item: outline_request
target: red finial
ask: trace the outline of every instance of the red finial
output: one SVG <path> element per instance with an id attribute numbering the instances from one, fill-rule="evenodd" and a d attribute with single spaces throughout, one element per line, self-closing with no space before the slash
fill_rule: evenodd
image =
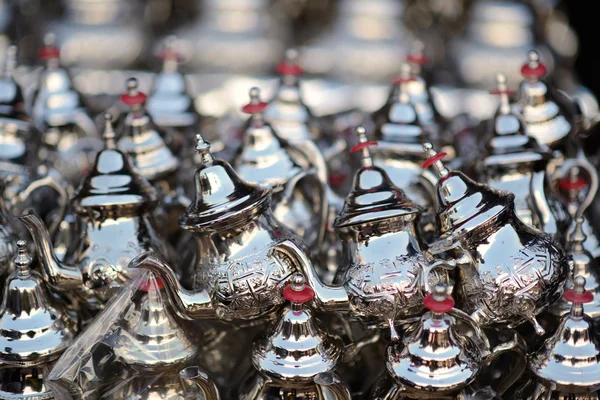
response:
<path id="1" fill-rule="evenodd" d="M 429 157 L 422 165 L 422 169 L 426 169 L 438 161 L 440 161 L 447 156 L 447 152 L 441 152 Z"/>
<path id="2" fill-rule="evenodd" d="M 403 63 L 401 66 L 400 75 L 392 80 L 392 84 L 397 85 L 398 85 L 409 82 L 415 80 L 415 79 L 412 74 L 410 65 L 407 63 Z"/>
<path id="3" fill-rule="evenodd" d="M 375 141 L 367 141 L 365 142 L 359 143 L 353 146 L 350 150 L 351 153 L 353 153 L 361 151 L 366 148 L 377 147 L 377 142 Z"/>
<path id="4" fill-rule="evenodd" d="M 534 80 L 543 77 L 547 72 L 546 66 L 538 60 L 540 60 L 539 53 L 534 50 L 529 51 L 529 61 L 521 67 L 521 73 L 526 79 L 530 79 Z"/>
<path id="5" fill-rule="evenodd" d="M 574 280 L 574 288 L 566 291 L 563 296 L 566 300 L 572 303 L 577 304 L 584 304 L 592 302 L 594 298 L 593 294 L 585 289 L 585 285 L 586 281 L 584 277 L 580 276 L 576 276 Z"/>
<path id="6" fill-rule="evenodd" d="M 454 307 L 455 303 L 453 297 L 447 294 L 447 290 L 445 285 L 441 284 L 437 284 L 434 288 L 434 292 L 427 295 L 424 300 L 424 306 L 429 310 L 438 313 L 442 313 L 450 311 Z"/>
<path id="7" fill-rule="evenodd" d="M 277 73 L 280 75 L 299 76 L 303 74 L 303 69 L 298 63 L 298 51 L 292 48 L 287 50 L 285 54 L 285 58 L 282 62 L 277 65 Z"/>
<path id="8" fill-rule="evenodd" d="M 413 48 L 410 54 L 408 54 L 405 61 L 411 64 L 415 64 L 420 66 L 428 64 L 431 60 L 426 56 L 424 54 L 425 46 L 422 41 L 417 40 L 413 44 Z"/>
<path id="9" fill-rule="evenodd" d="M 127 80 L 127 89 L 126 93 L 122 94 L 120 97 L 120 99 L 123 104 L 131 106 L 145 103 L 147 96 L 142 92 L 138 91 L 138 82 L 136 78 L 131 78 Z"/>
<path id="10" fill-rule="evenodd" d="M 176 38 L 175 36 L 169 36 L 165 41 L 164 47 L 159 54 L 159 58 L 165 61 L 175 61 L 179 62 L 183 61 L 183 57 L 180 53 L 175 50 L 175 46 Z"/>
<path id="11" fill-rule="evenodd" d="M 314 291 L 310 286 L 306 285 L 304 277 L 300 274 L 295 274 L 292 278 L 292 282 L 285 287 L 283 291 L 283 296 L 289 301 L 296 303 L 304 303 L 308 302 L 313 299 L 314 295 Z"/>
<path id="12" fill-rule="evenodd" d="M 242 112 L 249 114 L 253 114 L 261 112 L 265 110 L 269 103 L 260 101 L 260 88 L 254 87 L 249 90 L 250 99 L 249 103 L 242 107 Z"/>
<path id="13" fill-rule="evenodd" d="M 153 292 L 164 288 L 164 282 L 159 277 L 153 276 L 155 277 L 150 277 L 141 282 L 139 286 L 139 290 L 145 292 Z"/>
<path id="14" fill-rule="evenodd" d="M 56 44 L 56 36 L 52 33 L 47 33 L 44 38 L 44 46 L 39 50 L 38 55 L 38 59 L 45 61 L 53 59 L 57 59 L 60 58 L 60 52 Z"/>
<path id="15" fill-rule="evenodd" d="M 560 189 L 564 191 L 579 190 L 583 190 L 587 185 L 587 183 L 585 179 L 579 176 L 574 180 L 573 180 L 569 177 L 565 177 L 560 179 L 559 181 L 559 185 Z"/>

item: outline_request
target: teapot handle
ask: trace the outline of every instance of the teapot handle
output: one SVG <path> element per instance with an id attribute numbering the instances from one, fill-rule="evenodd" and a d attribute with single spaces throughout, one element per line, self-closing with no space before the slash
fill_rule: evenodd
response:
<path id="1" fill-rule="evenodd" d="M 526 370 L 527 360 L 527 356 L 526 343 L 520 334 L 513 330 L 508 330 L 507 333 L 512 334 L 512 337 L 508 340 L 501 343 L 492 348 L 489 360 L 489 363 L 502 354 L 509 352 L 513 352 L 517 355 L 511 359 L 513 364 L 513 365 L 509 372 L 497 386 L 496 393 L 501 396 L 512 386 L 519 380 Z"/>
<path id="2" fill-rule="evenodd" d="M 317 239 L 315 249 L 316 253 L 321 249 L 324 241 L 328 210 L 328 203 L 327 198 L 326 183 L 321 182 L 317 169 L 314 167 L 310 169 L 300 172 L 290 179 L 284 189 L 282 196 L 282 202 L 287 203 L 292 202 L 294 190 L 299 183 L 304 179 L 309 177 L 313 177 L 318 181 L 319 199 L 318 224 Z"/>
<path id="3" fill-rule="evenodd" d="M 62 179 L 57 170 L 49 169 L 43 178 L 40 178 L 30 182 L 26 188 L 18 194 L 15 200 L 17 204 L 23 204 L 32 193 L 40 188 L 47 187 L 55 191 L 59 197 L 59 214 L 50 225 L 49 230 L 51 237 L 56 233 L 62 221 L 64 220 L 69 202 L 69 191 L 70 185 Z"/>

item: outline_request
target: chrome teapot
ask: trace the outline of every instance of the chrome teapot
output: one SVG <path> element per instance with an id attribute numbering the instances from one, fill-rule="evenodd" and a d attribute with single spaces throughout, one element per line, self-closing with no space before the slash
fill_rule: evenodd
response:
<path id="1" fill-rule="evenodd" d="M 574 288 L 565 292 L 564 298 L 572 304 L 570 312 L 563 316 L 555 333 L 545 341 L 542 347 L 529 357 L 529 372 L 533 379 L 530 383 L 533 388 L 532 394 L 525 394 L 522 398 L 529 400 L 549 400 L 570 399 L 593 400 L 600 397 L 600 339 L 594 327 L 593 320 L 585 313 L 585 305 L 593 300 L 593 294 L 585 290 L 585 278 L 579 276 L 574 279 Z"/>
<path id="2" fill-rule="evenodd" d="M 427 210 L 432 208 L 434 203 L 434 190 L 435 178 L 427 171 L 423 171 L 421 165 L 425 160 L 422 149 L 422 142 L 427 139 L 428 135 L 419 122 L 419 115 L 411 100 L 408 90 L 409 84 L 412 80 L 410 64 L 404 63 L 402 67 L 400 76 L 394 80 L 394 85 L 387 103 L 379 110 L 373 114 L 372 118 L 375 124 L 375 138 L 378 144 L 375 156 L 375 165 L 379 166 L 385 170 L 394 184 L 403 189 L 412 200 Z"/>
<path id="3" fill-rule="evenodd" d="M 259 88 L 251 88 L 250 93 L 250 103 L 243 108 L 244 112 L 252 115 L 243 136 L 243 141 L 234 159 L 233 166 L 243 180 L 272 189 L 273 195 L 272 206 L 274 216 L 286 226 L 303 238 L 309 248 L 319 251 L 323 241 L 327 214 L 328 210 L 326 184 L 308 155 L 298 148 L 281 139 L 270 125 L 264 121 L 264 113 L 268 103 L 261 102 Z"/>
<path id="4" fill-rule="evenodd" d="M 449 283 L 448 273 L 441 268 L 450 268 L 445 261 L 437 261 L 426 252 L 419 234 L 418 222 L 422 209 L 411 201 L 400 188 L 393 185 L 384 169 L 374 166 L 369 148 L 378 144 L 367 141 L 366 130 L 360 126 L 357 130 L 359 143 L 350 151 L 362 153 L 362 166 L 355 174 L 353 188 L 347 197 L 342 211 L 335 220 L 333 225 L 342 243 L 341 261 L 334 283 L 345 286 L 350 304 L 350 315 L 368 325 L 389 327 L 393 338 L 398 338 L 394 325 L 421 314 L 423 308 L 423 299 L 430 290 L 430 285 L 439 281 Z"/>
<path id="5" fill-rule="evenodd" d="M 17 55 L 18 49 L 16 45 L 9 45 L 5 53 L 2 75 L 0 79 L 0 108 L 0 116 L 3 118 L 15 119 L 28 122 L 29 118 L 26 112 L 25 102 L 22 88 L 15 80 L 13 75 L 17 65 Z"/>
<path id="6" fill-rule="evenodd" d="M 78 184 L 85 173 L 90 168 L 96 153 L 102 149 L 102 144 L 95 123 L 88 114 L 80 94 L 75 90 L 70 76 L 67 70 L 60 66 L 60 53 L 55 44 L 55 38 L 53 34 L 47 34 L 45 38 L 45 46 L 39 51 L 39 58 L 46 63 L 40 74 L 37 89 L 32 101 L 30 112 L 34 126 L 40 132 L 39 143 L 39 158 L 54 166 L 74 185 Z"/>
<path id="7" fill-rule="evenodd" d="M 312 311 L 304 304 L 311 301 L 314 296 L 313 290 L 305 284 L 304 277 L 300 274 L 295 274 L 288 285 L 283 290 L 283 296 L 290 304 L 281 310 L 279 318 L 262 334 L 256 338 L 252 346 L 251 357 L 254 370 L 250 372 L 235 397 L 241 400 L 257 400 L 299 398 L 308 398 L 318 400 L 351 400 L 351 395 L 349 389 L 334 372 L 336 365 L 340 360 L 343 353 L 343 346 L 340 338 L 329 334 L 321 328 Z"/>
<path id="8" fill-rule="evenodd" d="M 429 251 L 435 254 L 450 251 L 460 269 L 457 283 L 460 306 L 481 326 L 501 325 L 514 328 L 526 320 L 532 323 L 537 333 L 541 335 L 545 332 L 535 317 L 559 298 L 568 272 L 567 258 L 563 250 L 552 237 L 526 225 L 516 216 L 513 194 L 496 190 L 475 182 L 460 172 L 448 170 L 442 163 L 443 153 L 438 153 L 427 142 L 423 147 L 429 158 L 422 166 L 432 167 L 437 176 L 437 213 L 440 238 L 429 246 Z"/>
<path id="9" fill-rule="evenodd" d="M 87 174 L 72 201 L 71 205 L 75 211 L 78 236 L 72 238 L 63 259 L 59 260 L 54 251 L 53 244 L 49 234 L 42 222 L 33 212 L 20 216 L 19 220 L 24 223 L 35 241 L 37 255 L 51 285 L 57 289 L 74 291 L 92 310 L 98 310 L 131 275 L 127 265 L 132 258 L 145 251 L 154 250 L 168 260 L 174 260 L 173 251 L 156 232 L 150 220 L 150 214 L 157 204 L 157 194 L 150 184 L 134 170 L 127 155 L 116 148 L 115 135 L 110 122 L 110 115 L 106 114 L 104 135 L 105 149 L 99 153 L 91 171 Z"/>
<path id="10" fill-rule="evenodd" d="M 497 399 L 519 379 L 525 370 L 526 353 L 524 340 L 515 332 L 511 331 L 506 335 L 508 339 L 494 347 L 490 346 L 489 339 L 476 322 L 466 314 L 454 307 L 454 301 L 443 284 L 438 284 L 424 300 L 424 305 L 428 310 L 413 327 L 407 330 L 402 340 L 390 344 L 386 351 L 387 375 L 374 385 L 369 398 L 385 400 L 408 400 L 425 399 L 448 400 L 477 399 Z M 476 380 L 497 356 L 510 351 L 515 353 L 512 363 L 512 369 L 493 390 L 481 390 Z"/>
<path id="11" fill-rule="evenodd" d="M 549 164 L 553 157 L 548 148 L 540 146 L 535 138 L 526 134 L 524 124 L 519 116 L 512 112 L 509 102 L 510 91 L 507 87 L 506 78 L 502 73 L 496 76 L 497 88 L 493 93 L 500 96 L 500 104 L 498 110 L 489 124 L 490 133 L 486 137 L 482 160 L 476 167 L 478 180 L 494 189 L 507 191 L 514 194 L 515 212 L 522 222 L 554 236 L 558 241 L 562 240 L 564 232 L 568 227 L 570 217 L 562 205 L 554 187 L 553 177 L 549 173 Z"/>
<path id="12" fill-rule="evenodd" d="M 31 259 L 27 251 L 27 243 L 20 239 L 17 243 L 18 253 L 14 260 L 15 271 L 8 277 L 0 309 L 0 341 L 1 345 L 0 358 L 0 372 L 3 377 L 0 387 L 0 399 L 29 399 L 34 400 L 55 398 L 52 392 L 45 384 L 45 378 L 52 364 L 71 344 L 78 330 L 78 322 L 67 311 L 65 305 L 60 302 L 57 297 L 50 293 L 44 281 L 38 272 L 30 270 Z"/>

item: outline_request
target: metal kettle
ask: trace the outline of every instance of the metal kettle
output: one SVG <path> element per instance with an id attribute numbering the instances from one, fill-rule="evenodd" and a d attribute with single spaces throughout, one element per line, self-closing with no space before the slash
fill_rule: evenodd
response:
<path id="1" fill-rule="evenodd" d="M 447 170 L 441 161 L 445 153 L 437 153 L 430 143 L 422 145 L 429 157 L 423 167 L 432 167 L 437 176 L 437 213 L 440 238 L 428 247 L 433 254 L 449 251 L 457 260 L 459 275 L 457 283 L 459 303 L 462 309 L 471 314 L 472 318 L 484 327 L 498 324 L 514 328 L 526 320 L 532 323 L 538 334 L 543 334 L 544 330 L 536 320 L 536 316 L 559 298 L 568 272 L 567 258 L 563 250 L 552 237 L 524 224 L 515 213 L 513 194 L 495 190 L 485 185 L 475 182 L 460 172 Z"/>
<path id="2" fill-rule="evenodd" d="M 150 184 L 134 170 L 127 155 L 116 148 L 115 135 L 110 122 L 110 115 L 107 114 L 104 135 L 105 149 L 98 154 L 92 169 L 86 176 L 71 203 L 76 215 L 78 227 L 77 236 L 72 238 L 64 259 L 59 260 L 55 253 L 50 235 L 41 221 L 33 212 L 19 217 L 25 225 L 34 239 L 38 256 L 51 286 L 65 290 L 72 290 L 84 299 L 89 307 L 97 311 L 130 276 L 130 272 L 127 266 L 128 262 L 137 255 L 145 251 L 153 250 L 170 260 L 174 258 L 173 251 L 159 235 L 151 222 L 150 213 L 157 205 L 157 194 Z"/>
<path id="3" fill-rule="evenodd" d="M 557 196 L 549 170 L 549 164 L 552 159 L 552 154 L 548 148 L 539 145 L 535 138 L 526 134 L 524 123 L 520 117 L 512 112 L 509 102 L 509 96 L 511 92 L 507 87 L 506 78 L 503 74 L 498 74 L 496 78 L 498 88 L 492 93 L 500 95 L 500 104 L 496 114 L 489 124 L 490 133 L 486 137 L 482 160 L 477 166 L 477 172 L 478 180 L 494 189 L 507 191 L 514 194 L 515 211 L 518 217 L 526 224 L 552 235 L 561 241 L 564 232 L 568 226 L 570 218 Z"/>
<path id="4" fill-rule="evenodd" d="M 515 353 L 512 370 L 497 386 L 497 394 L 502 395 L 513 383 L 517 381 L 525 370 L 525 344 L 519 335 L 514 331 L 508 336 L 509 340 L 492 348 L 486 335 L 480 328 L 478 324 L 467 315 L 454 307 L 454 300 L 447 292 L 446 285 L 440 284 L 435 286 L 434 291 L 424 299 L 424 305 L 428 310 L 414 326 L 407 330 L 402 340 L 389 345 L 386 351 L 386 359 L 387 373 L 391 378 L 375 385 L 371 394 L 371 398 L 386 400 L 417 399 L 432 399 L 455 400 L 479 397 L 473 396 L 478 390 L 476 378 L 500 354 L 510 351 Z"/>
<path id="5" fill-rule="evenodd" d="M 244 107 L 243 111 L 252 115 L 245 130 L 242 143 L 234 159 L 233 166 L 243 180 L 272 189 L 273 195 L 272 206 L 274 216 L 291 230 L 298 233 L 310 248 L 319 250 L 324 238 L 326 218 L 328 213 L 326 185 L 316 166 L 302 148 L 295 146 L 280 138 L 271 125 L 265 122 L 265 111 L 268 105 L 260 100 L 260 90 L 253 87 L 250 91 L 250 103 Z"/>
<path id="6" fill-rule="evenodd" d="M 335 368 L 343 353 L 343 347 L 341 339 L 328 333 L 321 328 L 312 311 L 304 304 L 311 301 L 314 296 L 313 290 L 305 284 L 304 276 L 297 274 L 292 277 L 291 282 L 283 290 L 283 296 L 290 304 L 282 309 L 278 318 L 266 331 L 254 340 L 251 352 L 252 363 L 254 367 L 237 393 L 236 398 L 247 400 L 286 399 L 293 396 L 318 400 L 336 400 L 351 399 L 350 391 L 334 372 Z"/>
<path id="7" fill-rule="evenodd" d="M 367 141 L 365 128 L 359 126 L 358 130 L 358 144 L 350 151 L 362 153 L 362 166 L 355 175 L 352 189 L 345 201 L 342 211 L 335 220 L 333 225 L 342 243 L 341 262 L 334 283 L 345 286 L 350 304 L 350 315 L 369 326 L 387 326 L 392 332 L 392 338 L 397 339 L 395 324 L 420 314 L 423 309 L 423 299 L 430 290 L 430 286 L 440 281 L 448 283 L 448 273 L 436 267 L 450 268 L 445 261 L 437 261 L 423 250 L 424 245 L 418 232 L 418 222 L 422 209 L 411 201 L 400 188 L 394 186 L 384 169 L 374 166 L 369 148 L 378 144 Z"/>
<path id="8" fill-rule="evenodd" d="M 0 353 L 0 372 L 3 377 L 0 387 L 0 399 L 53 399 L 54 395 L 45 385 L 44 378 L 52 364 L 71 343 L 77 332 L 77 321 L 66 311 L 66 307 L 55 296 L 50 294 L 40 274 L 30 269 L 31 259 L 27 251 L 27 245 L 24 240 L 17 241 L 18 253 L 14 261 L 16 270 L 8 277 L 0 309 L 0 322 L 2 351 Z"/>
<path id="9" fill-rule="evenodd" d="M 30 107 L 30 112 L 34 126 L 40 132 L 39 143 L 40 148 L 39 153 L 41 159 L 53 164 L 73 185 L 77 185 L 84 174 L 90 168 L 96 153 L 101 150 L 102 144 L 95 124 L 87 112 L 81 96 L 75 89 L 68 71 L 60 65 L 59 57 L 60 53 L 54 42 L 54 34 L 47 34 L 45 38 L 45 45 L 39 52 L 40 59 L 44 61 L 45 65 L 40 73 L 39 82 Z"/>

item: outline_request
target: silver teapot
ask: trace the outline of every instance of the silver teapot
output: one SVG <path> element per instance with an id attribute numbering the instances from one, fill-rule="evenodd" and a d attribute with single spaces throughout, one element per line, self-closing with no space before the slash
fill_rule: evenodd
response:
<path id="1" fill-rule="evenodd" d="M 490 133 L 486 137 L 482 160 L 476 167 L 478 180 L 494 189 L 507 191 L 514 194 L 515 211 L 518 217 L 526 224 L 552 235 L 561 240 L 570 218 L 562 205 L 554 187 L 553 179 L 549 172 L 549 164 L 553 157 L 549 149 L 544 146 L 540 146 L 535 138 L 526 134 L 524 123 L 519 116 L 512 112 L 509 102 L 510 91 L 506 84 L 506 77 L 502 74 L 497 74 L 497 88 L 494 93 L 500 96 L 500 104 L 498 110 L 489 125 Z"/>
<path id="2" fill-rule="evenodd" d="M 0 341 L 2 350 L 0 352 L 0 371 L 3 377 L 0 387 L 0 399 L 53 399 L 54 395 L 44 383 L 44 378 L 52 364 L 71 344 L 78 330 L 78 322 L 67 312 L 66 307 L 57 297 L 51 294 L 39 273 L 30 269 L 31 259 L 27 251 L 27 243 L 22 240 L 17 242 L 18 253 L 14 261 L 16 270 L 8 277 L 0 308 Z"/>
<path id="3" fill-rule="evenodd" d="M 30 112 L 34 126 L 40 132 L 39 143 L 39 158 L 52 164 L 74 185 L 78 184 L 82 176 L 90 168 L 96 153 L 102 149 L 102 144 L 95 124 L 87 112 L 81 96 L 75 89 L 68 71 L 60 65 L 60 53 L 54 42 L 54 34 L 48 34 L 45 38 L 45 46 L 40 50 L 39 57 L 46 63 L 40 74 L 37 88 L 32 101 Z"/>
<path id="4" fill-rule="evenodd" d="M 542 347 L 529 357 L 529 371 L 533 378 L 533 393 L 524 398 L 528 400 L 546 400 L 571 399 L 592 400 L 597 399 L 600 394 L 600 339 L 594 327 L 593 321 L 585 312 L 585 305 L 593 300 L 593 294 L 585 290 L 585 278 L 579 276 L 574 279 L 574 287 L 564 293 L 564 298 L 572 304 L 570 312 L 563 316 L 555 333 L 545 341 Z"/>
<path id="5" fill-rule="evenodd" d="M 342 211 L 335 220 L 333 225 L 342 243 L 341 261 L 334 283 L 345 286 L 348 295 L 351 315 L 367 325 L 388 326 L 394 339 L 398 338 L 394 325 L 418 315 L 423 311 L 423 299 L 430 290 L 430 282 L 442 281 L 448 284 L 448 273 L 437 267 L 450 268 L 445 261 L 437 261 L 423 250 L 424 246 L 419 234 L 418 222 L 422 209 L 411 201 L 399 187 L 393 185 L 385 170 L 374 165 L 369 149 L 378 143 L 367 141 L 365 128 L 358 127 L 359 143 L 350 151 L 362 153 L 362 166 L 355 175 L 353 188 L 347 197 Z"/>
<path id="6" fill-rule="evenodd" d="M 447 294 L 446 285 L 440 284 L 435 286 L 434 291 L 424 299 L 424 305 L 428 310 L 412 328 L 408 329 L 401 341 L 390 344 L 386 351 L 386 359 L 387 373 L 391 379 L 384 377 L 372 389 L 370 398 L 385 400 L 407 400 L 426 399 L 449 400 L 476 399 L 490 399 L 499 397 L 518 380 L 525 370 L 525 344 L 520 336 L 514 331 L 507 335 L 508 339 L 494 347 L 490 346 L 489 339 L 476 322 L 463 312 L 455 308 L 453 298 Z M 498 356 L 509 351 L 515 353 L 510 373 L 502 379 L 488 398 L 477 386 L 477 378 Z"/>
<path id="7" fill-rule="evenodd" d="M 238 399 L 248 400 L 287 399 L 291 397 L 308 398 L 318 400 L 351 400 L 351 395 L 349 389 L 334 372 L 336 365 L 340 360 L 343 353 L 343 346 L 340 338 L 329 334 L 321 328 L 312 311 L 304 305 L 314 297 L 314 291 L 305 284 L 304 276 L 297 273 L 283 290 L 283 297 L 291 303 L 281 310 L 279 318 L 259 336 L 255 340 L 252 346 L 251 357 L 254 370 L 250 372 L 236 395 Z"/>
<path id="8" fill-rule="evenodd" d="M 275 217 L 294 232 L 299 234 L 311 249 L 319 250 L 323 240 L 327 213 L 328 211 L 326 185 L 308 154 L 280 138 L 270 124 L 266 123 L 263 114 L 267 107 L 267 103 L 261 102 L 259 88 L 251 88 L 250 93 L 250 103 L 244 107 L 243 111 L 252 115 L 243 136 L 243 141 L 234 159 L 233 166 L 243 180 L 272 189 L 273 195 L 272 209 Z"/>
<path id="9" fill-rule="evenodd" d="M 429 157 L 423 167 L 432 167 L 437 176 L 437 213 L 440 238 L 429 246 L 429 251 L 436 254 L 448 251 L 456 258 L 459 271 L 457 286 L 461 307 L 481 326 L 501 325 L 514 328 L 526 320 L 532 323 L 538 335 L 545 332 L 536 320 L 536 316 L 559 298 L 568 272 L 567 258 L 563 250 L 552 237 L 526 225 L 516 216 L 513 194 L 496 190 L 475 182 L 460 172 L 448 170 L 442 163 L 443 153 L 437 153 L 430 144 L 422 145 Z"/>
<path id="10" fill-rule="evenodd" d="M 50 235 L 40 219 L 32 212 L 18 218 L 25 224 L 34 240 L 38 256 L 51 286 L 65 290 L 73 290 L 92 309 L 98 310 L 131 275 L 127 265 L 132 258 L 145 251 L 153 250 L 170 260 L 174 259 L 173 251 L 158 234 L 152 224 L 150 214 L 157 204 L 157 194 L 150 184 L 134 170 L 127 155 L 116 148 L 115 135 L 110 120 L 110 115 L 105 114 L 106 125 L 104 133 L 105 149 L 98 154 L 92 169 L 86 176 L 71 203 L 76 215 L 77 221 L 76 237 L 72 237 L 66 253 L 61 261 L 56 255 Z"/>

